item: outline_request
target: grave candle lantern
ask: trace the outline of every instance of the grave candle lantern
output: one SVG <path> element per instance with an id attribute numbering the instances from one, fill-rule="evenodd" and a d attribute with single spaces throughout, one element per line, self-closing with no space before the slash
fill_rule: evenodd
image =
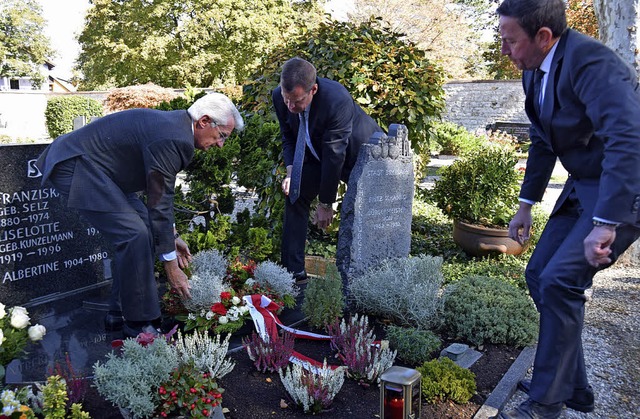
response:
<path id="1" fill-rule="evenodd" d="M 420 417 L 421 397 L 421 375 L 417 370 L 397 366 L 393 366 L 384 372 L 380 377 L 381 400 L 380 405 L 380 419 L 416 419 Z"/>

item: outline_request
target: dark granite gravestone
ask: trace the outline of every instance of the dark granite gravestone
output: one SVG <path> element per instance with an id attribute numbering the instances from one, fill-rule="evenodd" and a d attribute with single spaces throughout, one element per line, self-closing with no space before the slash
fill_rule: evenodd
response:
<path id="1" fill-rule="evenodd" d="M 0 145 L 0 167 L 4 168 L 0 181 L 0 301 L 9 306 L 18 305 L 30 306 L 45 301 L 57 299 L 101 285 L 109 271 L 109 252 L 98 231 L 80 217 L 76 211 L 67 208 L 58 192 L 52 186 L 41 187 L 41 175 L 34 163 L 47 144 L 31 144 L 27 145 Z"/>
<path id="2" fill-rule="evenodd" d="M 519 143 L 523 143 L 529 141 L 529 133 L 530 123 L 505 122 L 501 121 L 498 121 L 488 127 L 490 130 L 494 131 L 498 130 L 499 131 L 505 132 L 516 137 Z"/>
<path id="3" fill-rule="evenodd" d="M 376 266 L 386 259 L 409 256 L 411 237 L 412 206 L 414 191 L 414 177 L 411 147 L 408 138 L 407 129 L 404 125 L 392 124 L 389 128 L 389 134 L 377 133 L 365 144 L 361 147 L 356 164 L 349 179 L 347 191 L 343 199 L 336 261 L 347 295 L 349 279 L 358 276 L 368 269 Z"/>

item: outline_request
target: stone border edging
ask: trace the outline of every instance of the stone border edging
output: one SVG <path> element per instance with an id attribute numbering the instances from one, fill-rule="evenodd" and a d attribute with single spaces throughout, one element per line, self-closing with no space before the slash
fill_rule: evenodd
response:
<path id="1" fill-rule="evenodd" d="M 532 366 L 537 346 L 525 347 L 506 373 L 478 411 L 473 417 L 473 419 L 487 419 L 496 416 L 515 392 L 518 382 L 524 378 L 529 368 Z"/>

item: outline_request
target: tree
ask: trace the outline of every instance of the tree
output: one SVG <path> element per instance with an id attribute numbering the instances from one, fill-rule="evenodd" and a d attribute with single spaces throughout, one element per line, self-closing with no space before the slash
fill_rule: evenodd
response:
<path id="1" fill-rule="evenodd" d="M 81 87 L 85 89 L 109 86 L 119 87 L 150 82 L 166 87 L 181 87 L 188 85 L 207 87 L 222 83 L 229 84 L 241 83 L 259 63 L 261 58 L 302 27 L 311 26 L 322 18 L 317 1 L 295 2 L 288 0 L 271 0 L 251 1 L 219 0 L 213 2 L 201 0 L 95 0 L 87 13 L 85 26 L 78 39 L 82 49 L 78 59 L 79 67 L 86 77 Z"/>
<path id="2" fill-rule="evenodd" d="M 598 20 L 600 29 L 599 33 L 601 41 L 622 56 L 622 58 L 635 68 L 640 75 L 640 60 L 639 56 L 640 40 L 637 33 L 638 29 L 638 11 L 640 7 L 640 0 L 595 0 L 594 5 L 595 13 Z"/>
<path id="3" fill-rule="evenodd" d="M 35 88 L 39 88 L 45 80 L 45 76 L 41 73 L 40 68 L 53 53 L 49 39 L 43 33 L 46 22 L 42 15 L 42 7 L 34 0 L 4 0 L 0 6 L 0 76 L 4 77 L 15 78 L 27 77 L 31 79 L 32 84 Z"/>
<path id="4" fill-rule="evenodd" d="M 430 60 L 440 63 L 450 78 L 466 78 L 478 74 L 478 68 L 475 64 L 479 58 L 477 34 L 473 32 L 469 18 L 468 8 L 449 0 L 354 0 L 354 10 L 348 14 L 351 21 L 358 23 L 367 21 L 372 17 L 380 17 L 388 26 L 392 32 L 405 34 L 406 38 L 425 51 Z"/>

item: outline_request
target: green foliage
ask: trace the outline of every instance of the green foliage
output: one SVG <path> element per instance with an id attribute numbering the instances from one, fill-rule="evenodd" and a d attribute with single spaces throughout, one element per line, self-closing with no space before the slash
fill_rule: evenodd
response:
<path id="1" fill-rule="evenodd" d="M 45 112 L 46 124 L 49 136 L 54 139 L 61 135 L 73 131 L 73 119 L 79 116 L 84 116 L 88 121 L 90 117 L 101 117 L 103 114 L 103 108 L 100 102 L 92 98 L 80 96 L 56 96 L 48 99 Z"/>
<path id="2" fill-rule="evenodd" d="M 487 69 L 490 75 L 496 80 L 505 80 L 520 79 L 522 73 L 510 59 L 506 55 L 502 55 L 501 51 L 502 45 L 501 36 L 497 24 L 495 24 L 493 31 L 493 37 L 491 42 L 487 46 L 482 55 L 487 63 Z"/>
<path id="3" fill-rule="evenodd" d="M 422 392 L 425 402 L 433 404 L 439 401 L 450 400 L 461 405 L 467 403 L 476 391 L 475 375 L 470 371 L 457 365 L 449 357 L 427 362 L 416 369 L 422 374 L 422 380 L 421 384 Z"/>
<path id="4" fill-rule="evenodd" d="M 120 87 L 151 82 L 164 87 L 178 87 L 186 85 L 209 87 L 223 82 L 229 85 L 241 83 L 266 54 L 302 29 L 314 26 L 323 16 L 316 1 L 294 2 L 283 0 L 244 1 L 222 0 L 211 2 L 200 0 L 134 0 L 128 1 L 94 0 L 86 15 L 85 25 L 78 38 L 81 48 L 77 64 L 85 77 L 81 87 L 86 89 L 108 86 Z"/>
<path id="5" fill-rule="evenodd" d="M 275 48 L 245 85 L 242 103 L 247 110 L 263 115 L 269 115 L 271 111 L 271 93 L 279 83 L 280 69 L 286 60 L 294 56 L 299 56 L 310 61 L 316 67 L 319 76 L 335 80 L 344 85 L 358 103 L 385 129 L 392 123 L 401 123 L 408 127 L 413 150 L 418 154 L 428 151 L 428 129 L 431 118 L 439 116 L 444 109 L 443 71 L 426 58 L 425 52 L 409 41 L 404 41 L 402 34 L 392 32 L 376 19 L 358 24 L 343 22 L 322 23 L 317 29 L 306 32 L 283 47 Z"/>
<path id="6" fill-rule="evenodd" d="M 68 399 L 66 382 L 59 376 L 56 375 L 47 377 L 47 383 L 42 390 L 44 398 L 42 412 L 45 418 L 52 419 L 65 419 L 66 415 L 66 406 Z"/>
<path id="7" fill-rule="evenodd" d="M 379 266 L 368 271 L 352 279 L 349 285 L 350 293 L 357 307 L 371 314 L 388 319 L 400 325 L 411 326 L 423 329 L 428 329 L 439 324 L 439 318 L 442 308 L 442 301 L 440 297 L 440 289 L 443 279 L 441 271 L 442 258 L 423 255 L 413 257 L 388 260 L 381 262 Z"/>
<path id="8" fill-rule="evenodd" d="M 11 79 L 26 77 L 31 78 L 31 83 L 34 88 L 40 88 L 45 81 L 45 77 L 40 69 L 53 54 L 49 39 L 44 33 L 46 22 L 42 15 L 42 6 L 35 0 L 4 0 L 0 5 L 0 58 L 0 77 L 7 77 Z"/>
<path id="9" fill-rule="evenodd" d="M 449 166 L 442 169 L 440 178 L 436 182 L 434 187 L 428 194 L 438 207 L 454 220 L 459 220 L 474 224 L 490 226 L 506 227 L 514 214 L 517 204 L 519 189 L 518 173 L 515 169 L 517 158 L 512 148 L 499 145 L 488 145 L 465 155 Z"/>
<path id="10" fill-rule="evenodd" d="M 420 365 L 428 361 L 432 358 L 432 354 L 438 350 L 442 345 L 442 341 L 437 335 L 430 331 L 420 330 L 413 328 L 405 328 L 392 325 L 386 329 L 386 337 L 389 341 L 391 348 L 396 349 L 398 358 L 406 363 L 410 365 Z"/>
<path id="11" fill-rule="evenodd" d="M 452 122 L 444 121 L 434 121 L 431 130 L 431 150 L 446 155 L 453 155 L 457 156 L 477 150 L 483 145 L 485 139 L 470 132 L 465 128 Z"/>
<path id="12" fill-rule="evenodd" d="M 444 327 L 454 339 L 463 339 L 475 345 L 479 345 L 487 343 L 520 346 L 526 346 L 531 344 L 536 340 L 538 329 L 538 314 L 530 298 L 521 290 L 509 284 L 496 279 L 483 276 L 468 276 L 454 284 L 448 286 L 445 292 Z"/>
<path id="13" fill-rule="evenodd" d="M 526 292 L 527 288 L 524 275 L 527 259 L 512 255 L 502 254 L 472 259 L 470 260 L 462 258 L 452 258 L 444 263 L 442 268 L 445 284 L 457 283 L 465 277 L 481 275 L 493 278 L 520 288 L 522 290 Z"/>
<path id="14" fill-rule="evenodd" d="M 411 255 L 427 254 L 435 256 L 440 255 L 446 260 L 457 255 L 461 255 L 463 253 L 453 240 L 453 226 L 451 220 L 447 218 L 439 208 L 432 204 L 422 200 L 420 194 L 416 194 L 413 201 L 412 220 Z"/>
<path id="15" fill-rule="evenodd" d="M 316 328 L 323 328 L 327 325 L 333 323 L 337 318 L 341 317 L 345 302 L 342 287 L 342 280 L 335 265 L 328 265 L 327 272 L 324 278 L 318 278 L 310 280 L 304 292 L 304 297 L 301 309 L 303 313 L 308 319 L 308 324 Z"/>

